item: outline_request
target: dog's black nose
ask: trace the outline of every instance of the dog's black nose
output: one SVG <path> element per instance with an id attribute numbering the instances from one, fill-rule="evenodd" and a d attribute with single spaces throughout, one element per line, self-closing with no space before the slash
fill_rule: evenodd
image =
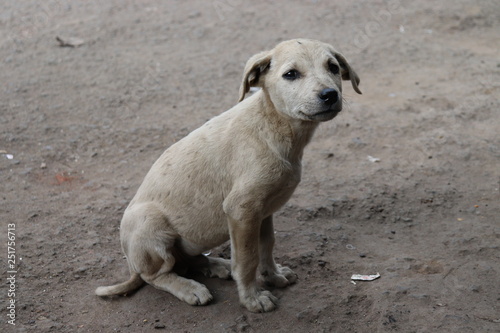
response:
<path id="1" fill-rule="evenodd" d="M 339 96 L 338 91 L 332 88 L 324 88 L 319 94 L 319 98 L 326 104 L 330 106 L 336 103 L 339 99 Z"/>

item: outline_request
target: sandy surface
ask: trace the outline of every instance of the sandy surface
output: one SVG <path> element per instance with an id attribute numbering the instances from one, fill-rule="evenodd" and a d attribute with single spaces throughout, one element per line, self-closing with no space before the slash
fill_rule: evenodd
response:
<path id="1" fill-rule="evenodd" d="M 278 3 L 269 1 L 75 1 L 49 0 L 44 2 L 3 0 L 0 16 L 0 172 L 1 268 L 3 281 L 8 277 L 7 244 L 8 224 L 15 224 L 15 284 L 16 326 L 7 324 L 9 283 L 2 283 L 1 331 L 6 332 L 359 332 L 500 332 L 500 192 L 499 48 L 500 4 L 496 1 L 291 1 Z M 209 306 L 193 307 L 147 285 L 131 296 L 107 301 L 92 294 L 97 286 L 123 281 L 129 274 L 119 243 L 119 219 L 147 171 L 164 149 L 236 102 L 243 65 L 252 54 L 272 47 L 279 41 L 296 37 L 308 37 L 332 43 L 345 54 L 361 78 L 361 96 L 345 85 L 346 108 L 337 119 L 321 125 L 304 156 L 303 180 L 292 199 L 275 217 L 277 261 L 292 266 L 299 276 L 297 285 L 273 291 L 280 299 L 279 308 L 271 313 L 253 315 L 239 305 L 234 282 L 193 276 L 207 285 L 216 298 Z M 55 36 L 81 38 L 85 43 L 78 47 L 59 47 Z M 351 273 L 382 274 L 376 281 L 351 284 Z M 214 249 L 212 255 L 228 256 L 228 246 Z M 368 155 L 381 160 L 373 163 Z"/>

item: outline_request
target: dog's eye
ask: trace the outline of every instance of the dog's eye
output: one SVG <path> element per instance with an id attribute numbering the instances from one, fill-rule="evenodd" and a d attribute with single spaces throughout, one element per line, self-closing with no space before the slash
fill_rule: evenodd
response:
<path id="1" fill-rule="evenodd" d="M 283 78 L 289 80 L 294 80 L 299 78 L 300 77 L 300 73 L 296 70 L 291 70 L 283 74 Z"/>
<path id="2" fill-rule="evenodd" d="M 328 65 L 330 72 L 331 72 L 336 75 L 337 74 L 338 74 L 340 70 L 338 65 L 337 65 L 333 63 L 329 62 Z"/>

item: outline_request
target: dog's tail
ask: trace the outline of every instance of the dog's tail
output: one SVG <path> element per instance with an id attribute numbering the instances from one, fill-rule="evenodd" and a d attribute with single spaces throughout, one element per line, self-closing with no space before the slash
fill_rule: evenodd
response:
<path id="1" fill-rule="evenodd" d="M 98 287 L 95 291 L 96 295 L 101 296 L 109 296 L 122 295 L 130 292 L 135 290 L 141 286 L 145 283 L 138 273 L 133 273 L 129 280 L 125 282 L 118 284 L 110 286 L 106 286 Z"/>

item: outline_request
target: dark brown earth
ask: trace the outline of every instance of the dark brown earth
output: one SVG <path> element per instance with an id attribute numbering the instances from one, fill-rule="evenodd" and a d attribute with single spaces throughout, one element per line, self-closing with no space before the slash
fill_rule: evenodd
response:
<path id="1" fill-rule="evenodd" d="M 500 332 L 500 135 L 499 99 L 500 67 L 499 47 L 500 11 L 499 1 L 280 1 L 62 1 L 29 1 L 3 0 L 0 15 L 0 173 L 1 262 L 3 280 L 0 330 L 4 332 L 340 332 Z M 314 38 L 333 44 L 344 53 L 360 76 L 363 95 L 356 95 L 347 83 L 344 96 L 349 104 L 337 119 L 322 125 L 304 154 L 303 181 L 289 203 L 275 215 L 277 261 L 293 267 L 300 277 L 296 285 L 272 292 L 280 298 L 278 310 L 264 314 L 250 313 L 239 305 L 234 282 L 193 276 L 207 285 L 216 299 L 208 306 L 192 307 L 167 294 L 146 285 L 131 296 L 108 300 L 93 295 L 97 286 L 123 281 L 129 274 L 119 243 L 120 216 L 148 170 L 164 149 L 212 117 L 235 104 L 244 62 L 252 55 L 294 37 Z M 15 224 L 15 299 L 16 311 L 15 326 L 8 324 L 7 241 L 8 224 Z M 351 283 L 351 273 L 377 274 L 382 276 L 376 281 Z M 60 47 L 55 37 L 83 39 L 80 47 Z M 211 253 L 216 256 L 229 254 L 226 244 Z M 373 163 L 368 155 L 381 160 Z"/>

